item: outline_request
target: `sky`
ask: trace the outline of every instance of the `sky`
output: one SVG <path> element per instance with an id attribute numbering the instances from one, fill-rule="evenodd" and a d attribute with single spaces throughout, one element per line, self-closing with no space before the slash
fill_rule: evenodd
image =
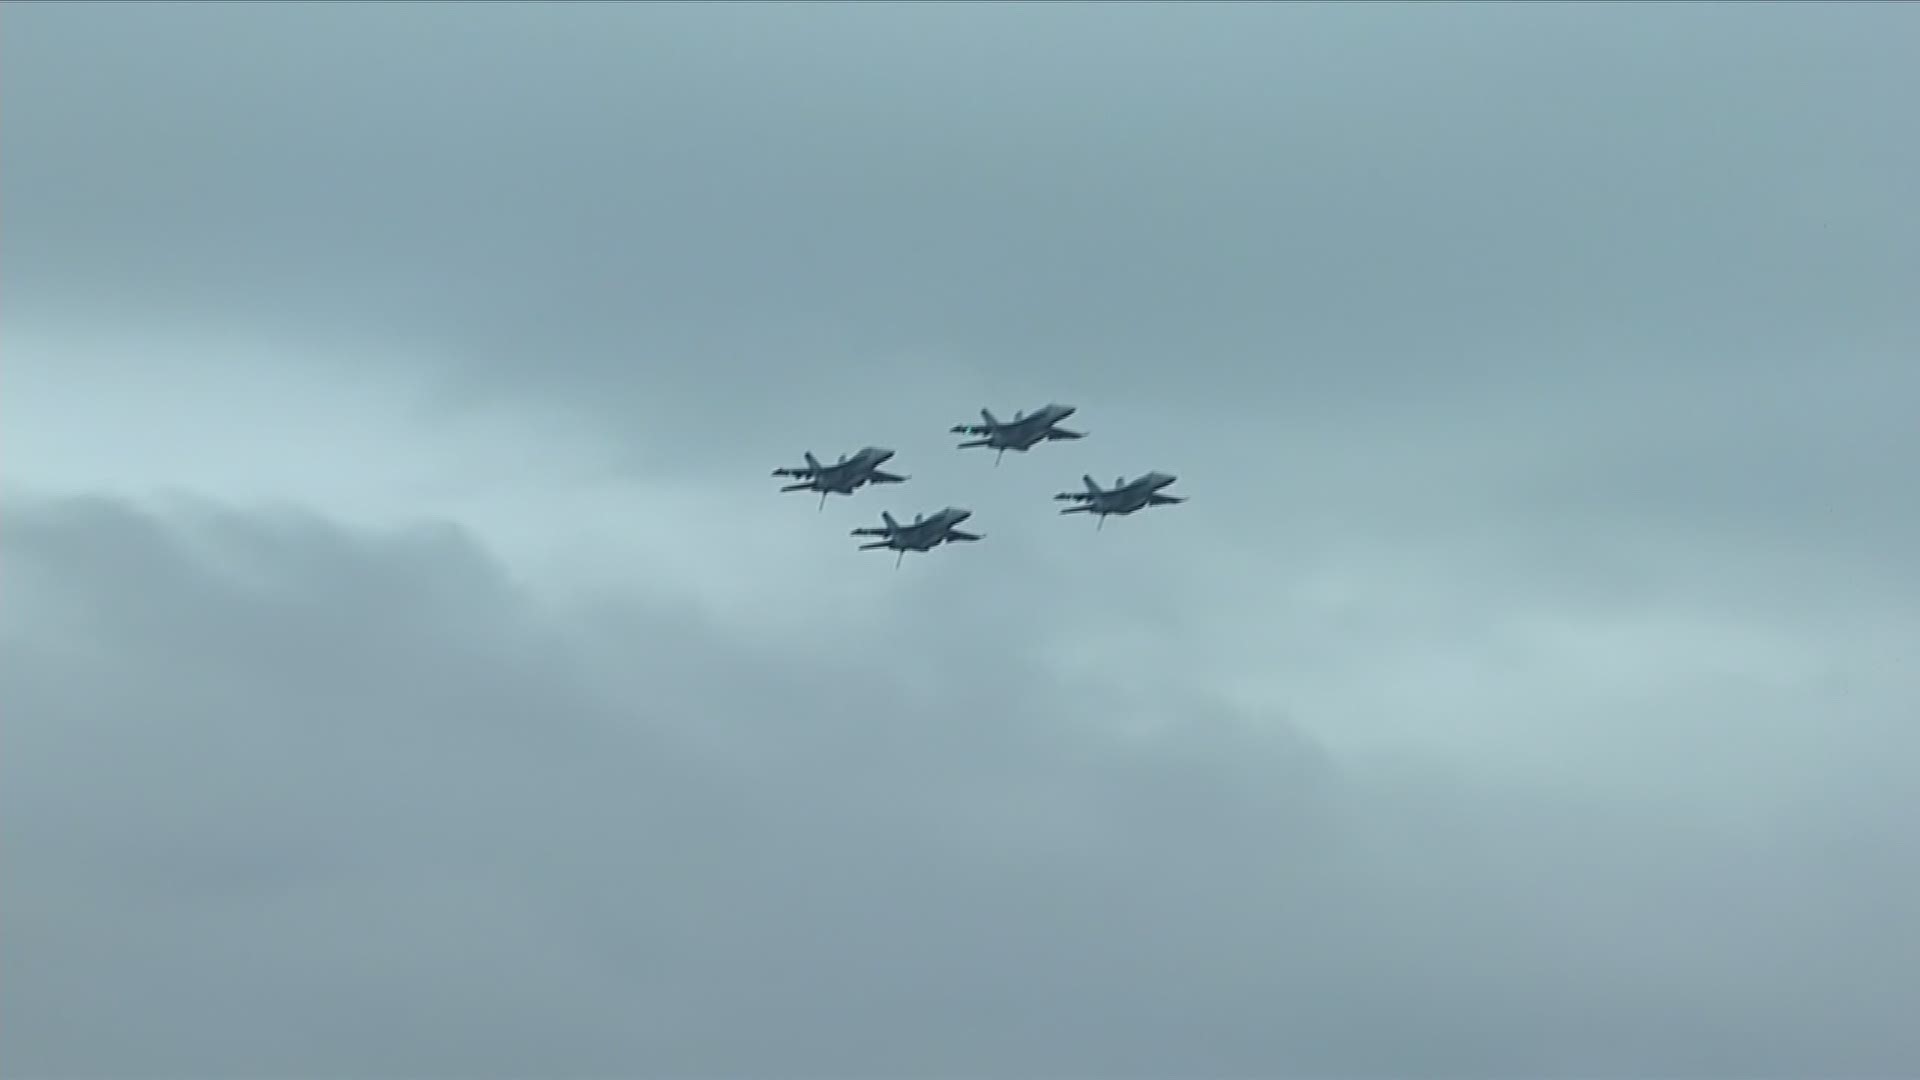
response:
<path id="1" fill-rule="evenodd" d="M 9 3 L 0 28 L 0 1070 L 25 1078 L 580 1078 L 1919 1077 L 1920 575 L 1920 362 L 1920 9 L 1912 5 L 100 5 Z M 770 469 L 871 444 L 893 448 L 908 484 L 830 500 L 778 493 Z M 955 449 L 954 423 L 1068 402 L 1086 439 L 1004 457 Z M 1055 513 L 1054 491 L 1151 469 L 1176 474 L 1184 503 L 1094 525 Z M 856 550 L 848 529 L 950 505 L 987 539 L 905 559 Z"/>

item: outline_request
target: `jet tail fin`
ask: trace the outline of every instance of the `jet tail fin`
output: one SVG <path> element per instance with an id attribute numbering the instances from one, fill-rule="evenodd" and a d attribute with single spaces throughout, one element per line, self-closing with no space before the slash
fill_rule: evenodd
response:
<path id="1" fill-rule="evenodd" d="M 807 451 L 804 456 L 809 467 L 818 470 L 821 466 L 821 464 L 813 452 Z"/>
<path id="2" fill-rule="evenodd" d="M 990 410 L 984 407 L 980 410 L 980 414 L 988 426 L 993 427 L 999 427 L 1000 423 Z"/>
<path id="3" fill-rule="evenodd" d="M 881 516 L 889 529 L 898 529 L 898 524 L 896 520 L 890 512 L 882 511 Z"/>
<path id="4" fill-rule="evenodd" d="M 1083 483 L 1088 492 L 1098 494 L 1100 490 L 1097 483 L 1090 474 L 1083 474 Z"/>

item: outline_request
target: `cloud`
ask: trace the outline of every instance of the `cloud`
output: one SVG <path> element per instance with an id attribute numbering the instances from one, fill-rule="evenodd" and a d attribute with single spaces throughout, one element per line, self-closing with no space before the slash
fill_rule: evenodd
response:
<path id="1" fill-rule="evenodd" d="M 1047 5 L 96 6 L 71 3 L 10 10 L 0 48 L 5 374 L 0 413 L 5 1006 L 12 1066 L 32 1075 L 1406 1075 L 1887 1075 L 1919 1070 L 1914 946 L 1915 619 L 1916 275 L 1913 7 L 1518 7 Z M 872 442 L 897 448 L 911 484 L 826 505 L 769 491 L 768 468 Z M 952 449 L 952 422 L 1069 400 L 1092 437 L 1003 462 Z M 907 561 L 850 550 L 848 527 L 952 503 L 971 507 L 988 542 Z M 1173 471 L 1190 503 L 1091 529 L 1047 500 L 1079 477 Z"/>
<path id="2" fill-rule="evenodd" d="M 859 1075 L 1543 1073 L 1753 1075 L 1898 1073 L 1914 1063 L 1912 953 L 1891 934 L 1920 882 L 1900 836 L 1911 810 L 1856 779 L 1852 799 L 1779 799 L 1767 828 L 1740 828 L 1637 804 L 1629 790 L 1598 799 L 1475 780 L 1439 766 L 1339 756 L 1278 718 L 1245 716 L 1201 692 L 1151 705 L 1165 723 L 1145 734 L 1102 725 L 1102 685 L 1050 676 L 1021 661 L 1021 635 L 978 643 L 966 664 L 915 666 L 904 620 L 856 649 L 801 655 L 741 647 L 720 629 L 623 593 L 591 613 L 543 606 L 458 527 L 356 532 L 314 514 L 80 498 L 7 507 L 5 824 L 9 869 L 7 1006 L 16 1068 L 38 1075 L 518 1075 Z"/>
<path id="3" fill-rule="evenodd" d="M 665 7 L 382 11 L 287 3 L 254 12 L 208 7 L 23 9 L 7 45 L 8 80 L 60 105 L 20 111 L 8 125 L 7 201 L 37 211 L 13 216 L 9 291 L 49 310 L 108 296 L 127 316 L 288 328 L 307 336 L 402 338 L 445 353 L 447 392 L 585 402 L 645 444 L 662 414 L 691 406 L 749 429 L 794 412 L 796 387 L 823 419 L 865 416 L 874 382 L 930 383 L 926 402 L 1064 396 L 1176 405 L 1276 424 L 1394 393 L 1419 410 L 1514 382 L 1630 381 L 1630 399 L 1673 367 L 1705 365 L 1719 380 L 1744 379 L 1754 353 L 1829 368 L 1860 348 L 1911 352 L 1915 225 L 1904 201 L 1917 167 L 1903 123 L 1919 89 L 1899 47 L 1914 17 L 1901 6 L 1776 11 L 1736 25 L 1719 11 L 1489 10 L 1459 16 L 1346 9 L 1136 6 L 1097 14 L 969 5 L 784 12 Z"/>

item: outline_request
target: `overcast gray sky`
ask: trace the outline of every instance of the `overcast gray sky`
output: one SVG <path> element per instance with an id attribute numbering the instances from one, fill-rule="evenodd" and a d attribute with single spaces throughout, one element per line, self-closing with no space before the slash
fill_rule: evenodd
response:
<path id="1" fill-rule="evenodd" d="M 0 548 L 0 739 L 0 1068 L 19 1078 L 784 1077 L 1920 1077 L 1920 504 L 1920 137 L 1920 9 L 1912 5 L 1199 6 L 12 5 L 0 36 Z M 911 483 L 830 503 L 774 492 L 773 466 L 887 445 Z M 993 459 L 953 448 L 952 423 L 1071 401 L 1088 439 Z M 972 507 L 986 542 L 908 559 L 854 550 L 848 528 L 953 503 Z M 1079 478 L 1172 471 L 1190 502 L 1093 527 L 1047 499 Z"/>

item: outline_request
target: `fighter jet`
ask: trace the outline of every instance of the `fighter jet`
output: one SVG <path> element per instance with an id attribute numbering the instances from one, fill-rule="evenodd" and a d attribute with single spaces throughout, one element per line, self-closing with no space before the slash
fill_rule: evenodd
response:
<path id="1" fill-rule="evenodd" d="M 1111 515 L 1128 515 L 1146 507 L 1182 503 L 1186 498 L 1160 494 L 1161 490 L 1175 482 L 1177 476 L 1156 472 L 1149 472 L 1131 481 L 1119 476 L 1113 489 L 1102 490 L 1091 475 L 1083 475 L 1084 491 L 1058 493 L 1054 498 L 1059 501 L 1072 501 L 1080 504 L 1060 510 L 1060 514 L 1087 513 L 1098 515 L 1097 529 L 1103 527 L 1105 517 Z"/>
<path id="2" fill-rule="evenodd" d="M 1085 433 L 1060 429 L 1056 425 L 1077 412 L 1076 406 L 1049 404 L 1029 415 L 1018 411 L 1012 421 L 1001 422 L 988 409 L 982 408 L 980 412 L 984 424 L 957 424 L 949 430 L 953 433 L 984 437 L 958 443 L 958 448 L 985 446 L 996 450 L 995 466 L 1008 449 L 1025 452 L 1041 441 L 1073 440 L 1083 438 Z"/>
<path id="3" fill-rule="evenodd" d="M 810 450 L 805 454 L 806 466 L 774 469 L 772 476 L 800 478 L 801 482 L 783 486 L 780 490 L 784 492 L 807 490 L 820 492 L 821 511 L 829 494 L 850 495 L 863 484 L 901 483 L 910 477 L 883 472 L 879 467 L 894 456 L 894 450 L 869 446 L 861 449 L 850 458 L 843 453 L 835 464 L 823 465 Z"/>
<path id="4" fill-rule="evenodd" d="M 878 541 L 860 545 L 859 550 L 890 549 L 897 551 L 896 570 L 908 551 L 926 552 L 943 543 L 979 541 L 985 535 L 960 531 L 957 526 L 972 516 L 972 511 L 948 506 L 929 517 L 917 513 L 912 523 L 901 525 L 890 513 L 882 512 L 883 525 L 879 527 L 864 527 L 851 530 L 851 535 L 881 537 Z"/>

